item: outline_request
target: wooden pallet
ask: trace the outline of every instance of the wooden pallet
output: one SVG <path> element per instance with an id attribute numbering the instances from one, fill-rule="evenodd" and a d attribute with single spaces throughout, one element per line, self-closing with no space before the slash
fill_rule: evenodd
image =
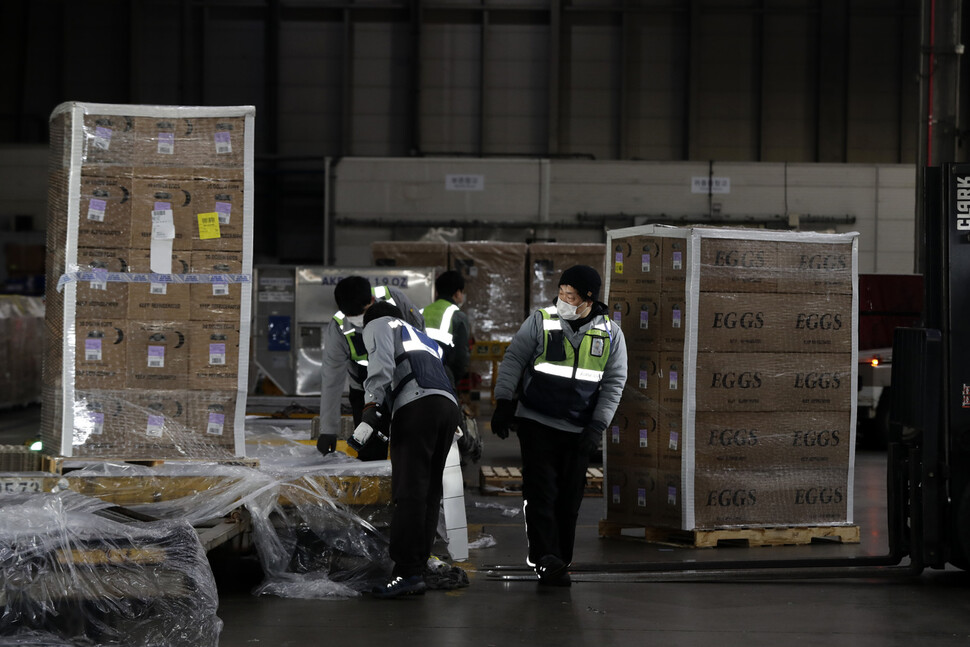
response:
<path id="1" fill-rule="evenodd" d="M 799 526 L 753 527 L 689 531 L 664 528 L 626 525 L 602 519 L 599 524 L 599 536 L 604 537 L 620 537 L 644 540 L 648 542 L 680 546 L 699 547 L 715 547 L 721 545 L 774 546 L 811 544 L 815 541 L 838 541 L 842 543 L 860 543 L 860 530 L 858 526 L 851 525 L 839 526 Z M 623 534 L 623 530 L 632 530 L 631 534 Z"/>
<path id="2" fill-rule="evenodd" d="M 138 458 L 76 457 L 54 456 L 43 455 L 42 471 L 54 474 L 62 474 L 65 470 L 65 463 L 112 463 L 138 465 L 149 467 L 157 467 L 167 463 L 214 463 L 225 465 L 241 466 L 255 468 L 259 466 L 259 460 L 255 458 L 226 458 L 222 459 L 210 458 Z"/>
<path id="3" fill-rule="evenodd" d="M 480 470 L 480 490 L 483 495 L 514 496 L 520 496 L 522 491 L 522 478 L 521 469 L 517 467 L 504 467 L 482 466 Z M 603 496 L 603 471 L 598 468 L 588 468 L 586 475 L 587 482 L 585 496 Z"/>

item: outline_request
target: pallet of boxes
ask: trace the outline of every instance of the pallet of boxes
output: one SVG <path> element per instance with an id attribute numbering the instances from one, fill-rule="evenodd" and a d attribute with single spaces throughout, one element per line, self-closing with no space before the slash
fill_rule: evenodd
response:
<path id="1" fill-rule="evenodd" d="M 54 456 L 130 460 L 191 459 L 225 459 L 245 456 L 244 423 L 250 323 L 253 213 L 253 107 L 184 107 L 64 103 L 54 110 L 51 119 L 46 316 L 47 335 L 43 385 L 42 432 L 45 452 Z"/>
<path id="2" fill-rule="evenodd" d="M 857 235 L 647 225 L 608 232 L 608 304 L 613 318 L 624 330 L 629 356 L 629 375 L 623 398 L 605 439 L 605 518 L 600 525 L 600 535 L 614 536 L 630 530 L 649 539 L 709 547 L 726 540 L 745 540 L 752 545 L 796 544 L 827 536 L 846 542 L 859 541 L 858 527 L 853 525 L 853 488 L 855 427 Z"/>

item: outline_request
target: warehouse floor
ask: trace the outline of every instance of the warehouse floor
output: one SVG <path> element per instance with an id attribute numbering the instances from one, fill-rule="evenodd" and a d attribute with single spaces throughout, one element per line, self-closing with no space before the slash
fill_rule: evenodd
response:
<path id="1" fill-rule="evenodd" d="M 486 435 L 483 461 L 465 467 L 465 498 L 471 542 L 486 534 L 494 539 L 494 547 L 473 550 L 464 564 L 471 586 L 453 591 L 430 591 L 423 597 L 391 601 L 368 599 L 311 600 L 252 595 L 262 578 L 257 561 L 250 557 L 210 555 L 220 592 L 219 616 L 225 624 L 220 641 L 221 647 L 311 645 L 532 645 L 771 645 L 967 645 L 970 639 L 970 574 L 955 570 L 928 571 L 917 577 L 821 579 L 746 582 L 728 577 L 717 583 L 663 582 L 625 582 L 622 575 L 591 582 L 578 573 L 571 588 L 539 589 L 534 582 L 489 580 L 485 565 L 521 563 L 525 553 L 525 536 L 521 514 L 510 516 L 521 500 L 512 496 L 483 496 L 478 489 L 479 466 L 518 466 L 517 442 Z M 806 546 L 689 548 L 650 544 L 631 538 L 598 538 L 598 523 L 603 517 L 601 497 L 586 497 L 578 531 L 576 562 L 591 563 L 788 559 L 886 554 L 885 453 L 858 453 L 855 487 L 855 523 L 861 527 L 861 544 L 818 543 Z M 0 412 L 0 443 L 23 442 L 37 429 L 38 407 Z M 479 424 L 487 430 L 486 417 Z"/>

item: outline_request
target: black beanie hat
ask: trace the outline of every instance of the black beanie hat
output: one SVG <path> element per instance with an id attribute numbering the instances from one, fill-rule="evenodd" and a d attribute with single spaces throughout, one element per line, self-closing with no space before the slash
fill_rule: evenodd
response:
<path id="1" fill-rule="evenodd" d="M 601 284 L 601 279 L 599 274 L 594 268 L 584 265 L 575 265 L 563 271 L 559 280 L 559 285 L 569 285 L 576 289 L 576 290 L 584 300 L 589 300 L 596 301 Z"/>

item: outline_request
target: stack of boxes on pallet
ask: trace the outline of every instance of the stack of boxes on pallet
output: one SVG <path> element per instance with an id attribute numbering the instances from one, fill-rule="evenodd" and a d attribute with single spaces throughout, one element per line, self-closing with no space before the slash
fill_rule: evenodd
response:
<path id="1" fill-rule="evenodd" d="M 645 226 L 611 231 L 608 235 L 611 265 L 608 305 L 624 331 L 629 353 L 629 377 L 622 401 L 606 436 L 607 522 L 688 530 L 757 526 L 851 524 L 856 360 L 856 235 Z"/>
<path id="2" fill-rule="evenodd" d="M 42 430 L 46 451 L 54 454 L 114 458 L 231 457 L 244 455 L 243 425 L 247 374 L 252 261 L 253 107 L 176 107 L 67 103 L 56 108 L 51 117 L 51 155 L 48 234 L 47 357 L 45 362 Z"/>
<path id="3" fill-rule="evenodd" d="M 462 309 L 469 317 L 473 337 L 478 341 L 508 342 L 533 310 L 553 304 L 558 294 L 558 279 L 564 269 L 577 264 L 593 265 L 602 275 L 604 264 L 605 245 L 596 243 L 522 243 L 479 241 L 453 242 L 396 241 L 372 243 L 373 264 L 380 266 L 412 267 L 431 266 L 439 270 L 452 269 L 461 273 L 465 281 L 465 302 Z M 487 377 L 492 370 L 489 359 L 472 356 L 471 371 Z M 489 383 L 489 378 L 483 377 L 483 383 Z"/>

